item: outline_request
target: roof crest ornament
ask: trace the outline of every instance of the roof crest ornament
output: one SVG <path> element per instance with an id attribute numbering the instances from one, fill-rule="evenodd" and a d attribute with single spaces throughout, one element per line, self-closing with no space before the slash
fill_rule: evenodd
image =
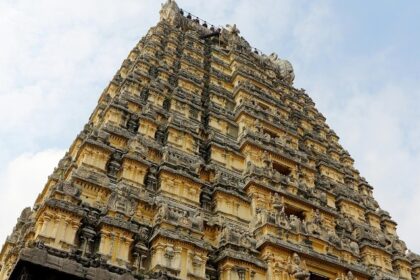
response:
<path id="1" fill-rule="evenodd" d="M 180 23 L 181 22 L 181 18 L 182 16 L 180 12 L 181 11 L 176 2 L 177 1 L 171 0 L 167 0 L 165 4 L 161 4 L 160 16 L 160 20 L 163 20 L 176 25 Z"/>

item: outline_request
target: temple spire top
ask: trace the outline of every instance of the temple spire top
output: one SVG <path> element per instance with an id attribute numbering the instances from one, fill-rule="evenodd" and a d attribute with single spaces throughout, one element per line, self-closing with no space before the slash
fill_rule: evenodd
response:
<path id="1" fill-rule="evenodd" d="M 177 24 L 181 21 L 181 16 L 180 9 L 177 4 L 176 1 L 172 0 L 167 0 L 166 3 L 165 3 L 161 5 L 160 16 L 160 20 L 166 21 L 172 24 Z"/>

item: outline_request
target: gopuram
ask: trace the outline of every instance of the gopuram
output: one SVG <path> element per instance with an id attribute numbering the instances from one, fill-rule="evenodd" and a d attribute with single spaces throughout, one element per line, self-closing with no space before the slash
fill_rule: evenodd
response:
<path id="1" fill-rule="evenodd" d="M 45 279 L 113 279 L 266 280 L 315 280 L 420 279 L 420 256 L 408 250 L 396 232 L 396 224 L 385 210 L 381 209 L 372 195 L 372 187 L 353 166 L 353 159 L 339 143 L 336 135 L 305 91 L 293 87 L 294 74 L 292 65 L 275 54 L 265 55 L 250 46 L 235 25 L 217 28 L 180 9 L 174 1 L 168 0 L 161 8 L 159 21 L 136 45 L 102 94 L 89 120 L 49 178 L 32 207 L 24 209 L 0 253 L 0 279 L 26 280 Z"/>

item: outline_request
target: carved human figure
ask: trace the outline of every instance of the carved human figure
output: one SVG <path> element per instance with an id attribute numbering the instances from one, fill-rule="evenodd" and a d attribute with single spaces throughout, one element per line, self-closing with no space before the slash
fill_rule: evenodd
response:
<path id="1" fill-rule="evenodd" d="M 168 217 L 169 210 L 168 206 L 165 202 L 161 204 L 158 211 L 156 215 L 156 220 L 167 219 Z"/>
<path id="2" fill-rule="evenodd" d="M 285 212 L 285 208 L 283 205 L 279 210 L 278 208 L 275 214 L 275 221 L 278 226 L 282 226 L 286 228 L 289 228 L 289 222 L 287 216 Z"/>
<path id="3" fill-rule="evenodd" d="M 134 114 L 130 114 L 129 118 L 127 122 L 127 130 L 131 132 L 132 133 L 136 133 L 139 126 L 138 119 L 138 117 Z"/>
<path id="4" fill-rule="evenodd" d="M 305 280 L 309 279 L 310 274 L 306 266 L 306 263 L 300 259 L 299 255 L 297 253 L 293 253 L 291 260 L 289 257 L 288 266 L 288 271 L 295 279 L 300 280 Z"/>
<path id="5" fill-rule="evenodd" d="M 121 152 L 116 152 L 112 154 L 110 159 L 107 165 L 107 169 L 108 175 L 112 177 L 116 177 L 121 168 L 121 161 L 123 156 Z"/>
<path id="6" fill-rule="evenodd" d="M 334 229 L 329 229 L 327 233 L 327 237 L 329 241 L 338 247 L 342 246 L 341 245 L 341 241 L 339 237 L 337 235 Z"/>
<path id="7" fill-rule="evenodd" d="M 359 250 L 359 245 L 354 241 L 350 241 L 349 246 L 352 252 L 356 254 L 357 255 L 359 255 L 360 251 Z"/>
<path id="8" fill-rule="evenodd" d="M 221 243 L 228 242 L 230 239 L 231 233 L 231 229 L 229 225 L 225 224 L 224 225 L 222 229 L 220 237 L 220 241 Z"/>
<path id="9" fill-rule="evenodd" d="M 318 225 L 321 226 L 322 226 L 322 219 L 320 214 L 319 209 L 316 209 L 314 215 L 314 217 L 313 222 Z"/>
<path id="10" fill-rule="evenodd" d="M 255 119 L 254 124 L 254 128 L 255 128 L 254 132 L 258 134 L 261 134 L 263 131 L 262 125 L 259 119 Z"/>
<path id="11" fill-rule="evenodd" d="M 149 229 L 147 227 L 141 226 L 143 227 L 140 227 L 138 234 L 139 238 L 142 243 L 146 243 L 148 241 L 149 233 Z"/>
<path id="12" fill-rule="evenodd" d="M 263 224 L 261 225 L 263 225 L 267 223 L 267 210 L 264 208 L 258 208 L 256 212 L 257 212 L 257 225 Z"/>
<path id="13" fill-rule="evenodd" d="M 294 215 L 290 215 L 290 228 L 292 231 L 301 232 L 301 221 L 298 217 Z"/>
<path id="14" fill-rule="evenodd" d="M 265 149 L 264 152 L 262 154 L 262 161 L 264 165 L 264 168 L 271 169 L 272 169 L 272 162 L 271 158 L 269 154 Z"/>
<path id="15" fill-rule="evenodd" d="M 195 225 L 198 229 L 198 230 L 202 231 L 203 229 L 203 217 L 201 215 L 200 211 L 198 211 L 194 214 L 193 219 L 193 225 Z"/>
<path id="16" fill-rule="evenodd" d="M 322 234 L 323 229 L 322 224 L 322 220 L 318 209 L 315 210 L 314 215 L 312 221 L 308 223 L 308 229 L 311 234 L 315 234 L 319 235 Z"/>
<path id="17" fill-rule="evenodd" d="M 275 194 L 271 196 L 272 207 L 278 211 L 280 211 L 284 206 L 278 193 L 276 192 L 277 193 L 273 193 Z"/>
<path id="18" fill-rule="evenodd" d="M 249 232 L 246 231 L 242 233 L 240 239 L 240 244 L 246 248 L 251 248 L 252 243 L 251 242 L 251 237 L 249 233 Z"/>

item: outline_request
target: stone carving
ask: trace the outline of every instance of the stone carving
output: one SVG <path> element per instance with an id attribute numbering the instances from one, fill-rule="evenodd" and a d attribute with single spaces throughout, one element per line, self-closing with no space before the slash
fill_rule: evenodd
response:
<path id="1" fill-rule="evenodd" d="M 230 244 L 228 243 L 233 244 L 244 247 L 244 248 L 249 249 L 254 249 L 256 244 L 256 241 L 252 235 L 246 230 L 235 227 L 226 223 L 223 226 L 220 236 L 220 243 L 221 245 Z"/>
<path id="2" fill-rule="evenodd" d="M 119 151 L 115 151 L 111 156 L 109 162 L 108 160 L 107 169 L 108 176 L 109 176 L 112 178 L 117 178 L 119 172 L 121 168 L 122 164 L 123 153 Z"/>
<path id="3" fill-rule="evenodd" d="M 182 19 L 181 18 L 180 10 L 177 4 L 174 0 L 167 0 L 166 3 L 162 4 L 160 12 L 160 19 L 168 22 L 173 25 L 178 25 L 180 24 Z"/>
<path id="4" fill-rule="evenodd" d="M 133 139 L 129 142 L 128 147 L 129 145 L 129 151 L 131 151 L 137 153 L 144 158 L 147 156 L 149 148 L 144 145 L 144 144 L 139 141 L 141 140 Z"/>
<path id="5" fill-rule="evenodd" d="M 324 232 L 323 231 L 322 219 L 318 209 L 317 208 L 314 212 L 314 215 L 312 221 L 308 223 L 308 229 L 309 233 L 313 234 L 320 235 Z"/>
<path id="6" fill-rule="evenodd" d="M 113 192 L 110 197 L 108 203 L 108 208 L 112 210 L 121 213 L 125 215 L 130 216 L 134 215 L 135 212 L 137 207 L 137 203 L 136 199 L 127 197 L 124 195 L 116 193 L 118 192 Z"/>
<path id="7" fill-rule="evenodd" d="M 79 236 L 80 239 L 82 244 L 81 249 L 81 254 L 80 256 L 82 259 L 86 257 L 88 258 L 92 256 L 93 254 L 93 248 L 95 240 L 97 233 L 95 229 L 97 225 L 99 212 L 94 210 L 86 209 L 85 208 L 86 214 L 82 222 L 83 222 Z"/>
<path id="8" fill-rule="evenodd" d="M 160 206 L 157 213 L 155 217 L 155 220 L 156 222 L 167 219 L 169 216 L 169 208 L 167 204 L 168 203 L 163 202 Z"/>
<path id="9" fill-rule="evenodd" d="M 204 220 L 200 212 L 196 212 L 192 214 L 188 211 L 173 207 L 168 206 L 167 202 L 161 202 L 160 206 L 155 217 L 155 224 L 158 224 L 164 221 L 170 222 L 184 227 L 189 228 L 200 231 L 203 231 L 204 227 Z"/>
<path id="10" fill-rule="evenodd" d="M 343 273 L 343 276 L 341 278 L 339 277 L 335 280 L 357 280 L 357 276 L 356 278 L 353 274 L 350 270 L 344 275 Z"/>
<path id="11" fill-rule="evenodd" d="M 78 197 L 80 194 L 79 189 L 75 187 L 73 183 L 69 182 L 59 182 L 55 187 L 56 190 L 61 192 L 69 196 L 76 197 Z"/>
<path id="12" fill-rule="evenodd" d="M 240 34 L 240 30 L 237 28 L 236 24 L 231 25 L 227 24 L 226 27 L 226 29 L 229 34 L 236 35 L 236 36 Z"/>
<path id="13" fill-rule="evenodd" d="M 202 231 L 204 227 L 204 221 L 200 212 L 196 212 L 193 217 L 192 220 L 192 226 L 197 228 L 198 230 Z"/>
<path id="14" fill-rule="evenodd" d="M 305 261 L 302 261 L 297 253 L 293 253 L 292 258 L 289 257 L 288 262 L 288 272 L 297 280 L 308 280 L 310 275 L 310 274 L 306 266 L 306 265 Z"/>
<path id="15" fill-rule="evenodd" d="M 268 213 L 266 209 L 264 208 L 257 208 L 256 210 L 255 225 L 255 226 L 262 225 L 266 224 L 268 221 Z"/>
<path id="16" fill-rule="evenodd" d="M 132 133 L 137 133 L 137 132 L 139 125 L 139 117 L 134 114 L 130 114 L 127 123 L 127 130 Z"/>
<path id="17" fill-rule="evenodd" d="M 134 266 L 135 267 L 137 272 L 143 271 L 145 268 L 145 259 L 147 258 L 148 254 L 148 248 L 147 244 L 149 240 L 150 232 L 148 228 L 143 226 L 141 226 L 138 231 L 137 238 L 138 239 L 134 247 L 133 248 L 133 256 L 135 257 L 135 261 Z"/>
<path id="18" fill-rule="evenodd" d="M 337 247 L 340 248 L 341 246 L 341 241 L 339 237 L 337 235 L 335 231 L 330 229 L 329 231 L 328 229 L 327 235 L 327 239 Z"/>
<path id="19" fill-rule="evenodd" d="M 392 242 L 392 247 L 394 251 L 396 254 L 404 256 L 406 254 L 407 248 L 405 242 L 399 239 L 400 238 L 395 238 Z"/>
<path id="20" fill-rule="evenodd" d="M 337 225 L 338 227 L 343 229 L 350 233 L 353 231 L 353 227 L 351 222 L 349 218 L 345 216 L 343 216 L 337 220 Z"/>
<path id="21" fill-rule="evenodd" d="M 251 49 L 251 47 L 247 41 L 243 38 L 239 36 L 240 32 L 236 26 L 235 24 L 233 25 L 226 25 L 226 27 L 222 29 L 220 36 L 221 39 L 227 42 L 229 47 L 238 51 L 245 51 L 249 52 Z"/>
<path id="22" fill-rule="evenodd" d="M 288 84 L 292 84 L 295 77 L 292 65 L 289 61 L 281 59 L 279 59 L 277 54 L 273 53 L 268 56 L 268 59 L 272 62 L 279 74 L 282 79 Z"/>

